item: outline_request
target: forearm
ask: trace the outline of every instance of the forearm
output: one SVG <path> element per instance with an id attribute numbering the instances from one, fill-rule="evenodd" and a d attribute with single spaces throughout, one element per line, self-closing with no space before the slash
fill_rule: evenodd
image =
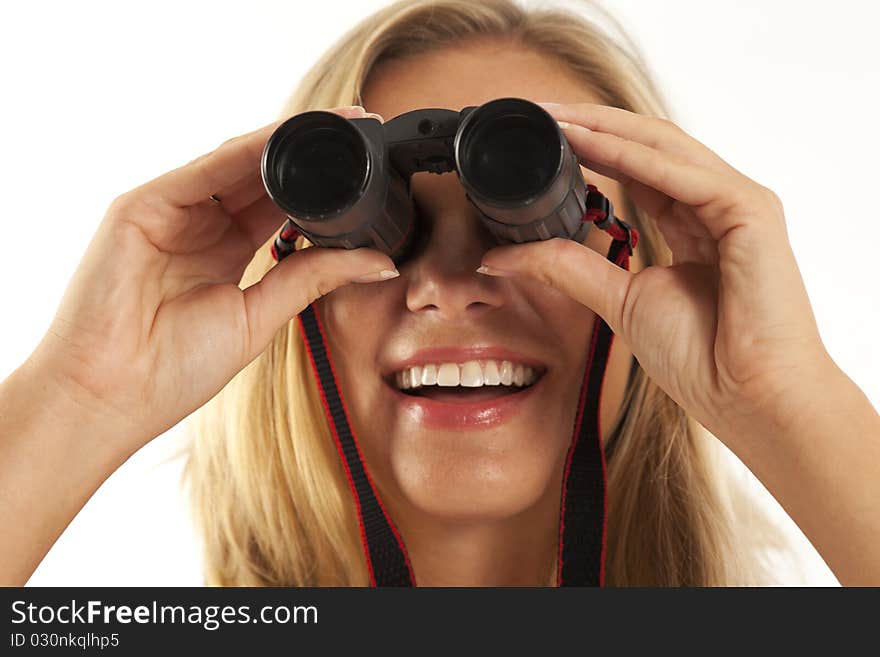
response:
<path id="1" fill-rule="evenodd" d="M 99 486 L 127 457 L 108 434 L 113 430 L 78 408 L 55 387 L 51 380 L 36 373 L 30 363 L 25 363 L 0 384 L 0 528 L 0 585 L 23 585 L 63 531 Z"/>
<path id="2" fill-rule="evenodd" d="M 829 359 L 828 368 L 804 389 L 804 397 L 799 402 L 800 413 L 784 422 L 772 422 L 749 429 L 738 429 L 740 436 L 717 436 L 731 447 L 780 503 L 816 548 L 843 585 L 880 585 L 880 417 L 862 391 Z"/>

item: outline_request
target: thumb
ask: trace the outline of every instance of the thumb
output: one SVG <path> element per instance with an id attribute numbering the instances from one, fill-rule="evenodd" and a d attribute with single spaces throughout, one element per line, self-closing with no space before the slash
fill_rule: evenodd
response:
<path id="1" fill-rule="evenodd" d="M 624 308 L 628 290 L 633 274 L 610 262 L 605 256 L 586 246 L 570 239 L 553 238 L 548 240 L 500 246 L 488 250 L 483 257 L 479 273 L 497 276 L 529 276 L 564 293 L 592 310 L 602 318 L 614 332 L 622 335 Z"/>
<path id="2" fill-rule="evenodd" d="M 253 356 L 262 351 L 278 330 L 315 300 L 341 286 L 351 282 L 378 282 L 399 276 L 393 261 L 386 255 L 374 249 L 364 248 L 353 249 L 310 247 L 292 253 L 278 263 L 257 282 L 243 291 Z"/>

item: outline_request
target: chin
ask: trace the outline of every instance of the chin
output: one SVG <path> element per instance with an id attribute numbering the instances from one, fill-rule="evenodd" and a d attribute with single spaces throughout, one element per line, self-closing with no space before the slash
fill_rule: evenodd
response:
<path id="1" fill-rule="evenodd" d="M 390 460 L 391 475 L 402 502 L 416 512 L 449 522 L 495 521 L 516 516 L 551 498 L 551 504 L 558 506 L 561 495 L 562 470 L 568 448 L 559 441 L 543 440 L 551 433 L 534 427 L 510 427 L 495 441 L 484 432 L 462 432 L 455 435 L 424 433 L 413 440 L 403 440 L 391 445 Z M 512 438 L 509 432 L 518 432 L 521 439 Z"/>

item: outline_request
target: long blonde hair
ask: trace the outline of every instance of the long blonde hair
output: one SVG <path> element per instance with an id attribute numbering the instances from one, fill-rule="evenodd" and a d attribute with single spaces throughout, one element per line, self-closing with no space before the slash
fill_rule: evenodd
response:
<path id="1" fill-rule="evenodd" d="M 203 538 L 207 585 L 364 586 L 370 584 L 351 497 L 295 320 L 279 331 L 268 347 L 191 419 L 192 436 L 185 473 L 196 519 Z M 608 534 L 606 578 L 607 585 L 718 585 L 748 583 L 744 560 L 738 558 L 731 542 L 731 514 L 709 443 L 713 440 L 643 373 L 634 359 L 623 406 L 606 446 L 608 471 Z M 670 117 L 635 47 L 611 16 L 593 2 L 582 2 L 584 11 L 593 11 L 608 28 L 565 8 L 525 8 L 513 0 L 400 0 L 367 18 L 340 39 L 311 69 L 283 107 L 282 118 L 305 110 L 361 103 L 361 92 L 372 68 L 381 61 L 451 47 L 472 39 L 500 39 L 562 60 L 604 103 L 647 115 Z M 646 264 L 671 264 L 671 255 L 654 223 L 628 200 L 621 214 L 641 231 L 640 249 Z M 273 264 L 267 243 L 255 256 L 240 283 L 243 288 L 258 280 Z"/>

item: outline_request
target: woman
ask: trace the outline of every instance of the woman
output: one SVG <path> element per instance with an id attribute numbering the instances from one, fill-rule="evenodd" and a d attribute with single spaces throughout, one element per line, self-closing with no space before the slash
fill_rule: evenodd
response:
<path id="1" fill-rule="evenodd" d="M 727 444 L 774 494 L 844 584 L 879 584 L 880 419 L 863 394 L 832 361 L 822 344 L 786 234 L 784 211 L 777 197 L 668 121 L 658 93 L 637 61 L 588 21 L 561 11 L 524 11 L 508 0 L 482 2 L 405 0 L 363 21 L 315 64 L 281 115 L 327 107 L 346 117 L 390 118 L 414 108 L 460 108 L 507 95 L 554 103 L 545 107 L 559 122 L 591 181 L 642 235 L 627 273 L 604 259 L 611 237 L 592 230 L 584 244 L 557 240 L 493 248 L 454 174 L 413 176 L 413 192 L 429 235 L 418 254 L 399 267 L 378 251 L 306 248 L 275 265 L 268 249 L 285 216 L 266 198 L 259 174 L 260 151 L 279 122 L 225 143 L 219 149 L 118 197 L 111 205 L 38 349 L 0 388 L 0 481 L 4 532 L 0 576 L 4 583 L 23 584 L 71 518 L 106 477 L 138 448 L 200 407 L 187 471 L 205 543 L 208 583 L 234 585 L 364 585 L 369 583 L 356 513 L 294 318 L 311 302 L 319 309 L 355 433 L 381 500 L 402 536 L 418 585 L 543 585 L 556 583 L 560 489 L 589 333 L 599 316 L 616 332 L 598 410 L 608 473 L 608 536 L 605 583 L 615 585 L 705 585 L 752 583 L 710 456 L 715 439 Z M 502 422 L 430 426 L 392 386 L 406 366 L 457 365 L 473 360 L 531 364 L 541 385 Z M 421 391 L 450 406 L 459 393 L 499 397 L 489 388 L 477 392 Z"/>

